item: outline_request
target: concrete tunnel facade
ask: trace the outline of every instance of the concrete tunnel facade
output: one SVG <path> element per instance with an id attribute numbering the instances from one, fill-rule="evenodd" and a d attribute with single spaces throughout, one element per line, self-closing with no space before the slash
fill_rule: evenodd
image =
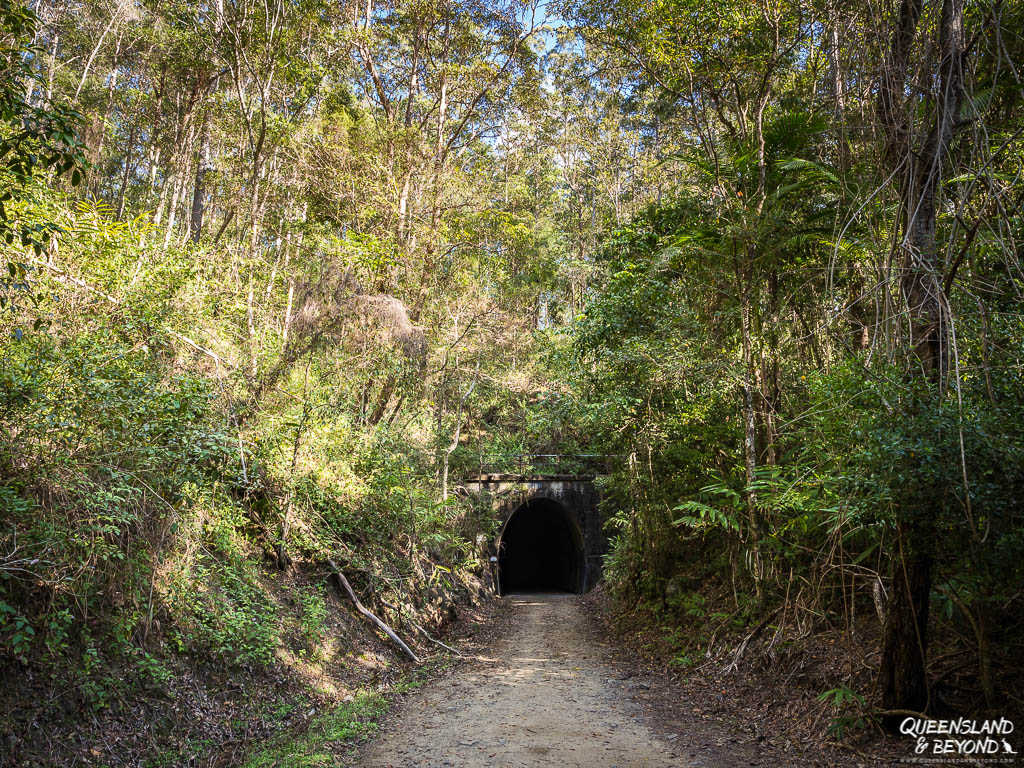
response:
<path id="1" fill-rule="evenodd" d="M 463 484 L 467 493 L 488 493 L 501 523 L 500 532 L 490 546 L 496 559 L 494 572 L 496 588 L 500 595 L 512 592 L 586 592 L 600 580 L 603 557 L 608 547 L 598 503 L 601 498 L 592 478 L 572 476 L 527 478 L 499 475 L 489 475 Z"/>

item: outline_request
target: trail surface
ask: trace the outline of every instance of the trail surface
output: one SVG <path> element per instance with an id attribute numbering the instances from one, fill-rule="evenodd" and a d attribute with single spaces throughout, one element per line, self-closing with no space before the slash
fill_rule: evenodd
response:
<path id="1" fill-rule="evenodd" d="M 577 598 L 570 595 L 540 595 L 512 597 L 512 629 L 495 644 L 490 656 L 413 695 L 363 753 L 360 765 L 370 767 L 456 766 L 470 768 L 481 766 L 615 766 L 619 768 L 704 765 L 684 759 L 673 751 L 673 742 L 664 740 L 642 723 L 640 707 L 626 696 L 629 683 L 604 660 L 604 648 L 592 630 Z"/>

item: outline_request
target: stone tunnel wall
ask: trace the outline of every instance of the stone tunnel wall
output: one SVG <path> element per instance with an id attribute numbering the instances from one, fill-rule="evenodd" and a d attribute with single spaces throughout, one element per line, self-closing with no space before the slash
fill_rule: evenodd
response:
<path id="1" fill-rule="evenodd" d="M 584 556 L 583 590 L 588 591 L 600 580 L 604 555 L 608 548 L 608 542 L 599 508 L 600 494 L 591 477 L 562 476 L 530 478 L 502 475 L 489 475 L 461 484 L 468 493 L 488 492 L 503 528 L 513 513 L 529 500 L 544 498 L 556 501 L 564 507 L 578 526 L 583 538 Z M 494 540 L 491 545 L 497 552 L 498 540 Z"/>

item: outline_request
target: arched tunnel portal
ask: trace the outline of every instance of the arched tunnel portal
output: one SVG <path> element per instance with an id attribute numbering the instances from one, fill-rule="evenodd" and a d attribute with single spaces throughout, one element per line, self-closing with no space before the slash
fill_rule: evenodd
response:
<path id="1" fill-rule="evenodd" d="M 586 583 L 586 558 L 583 535 L 576 520 L 566 507 L 554 499 L 534 496 L 515 509 L 504 525 L 498 544 L 498 584 L 500 594 L 519 592 L 555 591 L 583 593 Z"/>

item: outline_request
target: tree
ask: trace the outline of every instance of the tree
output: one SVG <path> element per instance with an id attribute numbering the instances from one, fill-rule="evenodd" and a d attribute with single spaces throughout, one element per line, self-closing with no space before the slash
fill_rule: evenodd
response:
<path id="1" fill-rule="evenodd" d="M 40 22 L 36 13 L 17 0 L 1 0 L 0 6 L 0 151 L 4 169 L 0 174 L 0 235 L 9 246 L 17 242 L 22 248 L 31 248 L 37 256 L 58 228 L 52 221 L 27 219 L 21 207 L 42 178 L 68 176 L 73 187 L 81 183 L 86 164 L 82 146 L 74 132 L 81 115 L 69 106 L 50 103 L 42 75 L 34 62 L 46 52 L 34 43 Z M 28 289 L 28 268 L 23 261 L 8 261 L 5 275 L 1 279 L 0 308 L 15 301 L 17 293 Z"/>
<path id="2" fill-rule="evenodd" d="M 965 74 L 969 67 L 963 0 L 943 0 L 938 16 L 936 52 L 920 65 L 927 68 L 927 79 L 935 84 L 927 96 L 928 111 L 918 123 L 915 119 L 918 107 L 906 104 L 905 92 L 922 74 L 915 68 L 914 52 L 926 41 L 917 41 L 924 0 L 902 0 L 892 27 L 891 43 L 879 90 L 878 112 L 886 137 L 885 156 L 899 186 L 902 218 L 894 261 L 900 263 L 899 288 L 907 310 L 906 344 L 917 364 L 911 367 L 911 378 L 922 381 L 929 394 L 925 400 L 911 407 L 933 410 L 943 400 L 949 373 L 949 314 L 936 223 L 944 178 L 948 178 L 949 157 L 957 132 L 964 127 L 960 117 L 965 96 Z M 930 701 L 926 669 L 933 562 L 937 521 L 943 516 L 943 488 L 925 485 L 900 516 L 900 555 L 894 564 L 891 601 L 885 627 L 881 672 L 883 706 L 893 709 L 926 709 Z"/>

